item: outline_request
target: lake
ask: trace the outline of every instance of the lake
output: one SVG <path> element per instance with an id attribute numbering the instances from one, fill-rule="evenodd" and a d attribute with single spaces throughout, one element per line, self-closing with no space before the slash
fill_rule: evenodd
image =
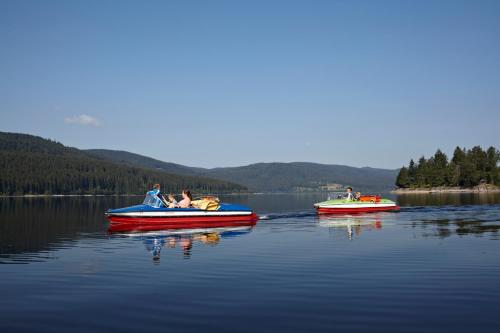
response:
<path id="1" fill-rule="evenodd" d="M 317 217 L 312 209 L 312 203 L 326 199 L 322 194 L 224 196 L 225 201 L 250 205 L 262 218 L 255 227 L 196 231 L 110 234 L 104 214 L 105 209 L 135 204 L 141 201 L 141 197 L 0 198 L 0 332 L 7 332 L 111 332 L 161 331 L 172 332 L 441 332 L 497 332 L 500 328 L 500 194 L 488 194 L 408 195 L 395 197 L 402 207 L 401 212 Z"/>

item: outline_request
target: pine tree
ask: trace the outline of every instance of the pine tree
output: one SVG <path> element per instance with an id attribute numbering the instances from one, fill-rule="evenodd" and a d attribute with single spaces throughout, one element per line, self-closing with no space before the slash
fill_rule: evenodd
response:
<path id="1" fill-rule="evenodd" d="M 434 155 L 427 160 L 423 155 L 416 165 L 412 159 L 407 169 L 404 166 L 400 171 L 396 183 L 400 187 L 456 186 L 467 187 L 472 187 L 477 185 L 484 181 L 490 184 L 498 185 L 500 182 L 500 170 L 499 166 L 500 158 L 500 153 L 495 147 L 490 147 L 485 152 L 480 146 L 476 146 L 469 150 L 464 148 L 456 147 L 454 151 L 453 158 L 448 162 L 447 156 L 439 148 Z"/>
<path id="2" fill-rule="evenodd" d="M 433 186 L 445 186 L 449 184 L 449 176 L 448 159 L 446 155 L 439 148 L 435 154 L 433 158 L 433 178 L 432 182 L 431 182 Z"/>
<path id="3" fill-rule="evenodd" d="M 400 170 L 398 176 L 397 175 L 396 186 L 397 186 L 401 188 L 407 188 L 409 185 L 409 181 L 408 170 L 407 168 L 403 166 Z"/>
<path id="4" fill-rule="evenodd" d="M 417 173 L 415 163 L 413 159 L 411 159 L 409 164 L 408 171 L 408 180 L 409 184 L 413 185 L 416 183 L 416 179 Z"/>
<path id="5" fill-rule="evenodd" d="M 496 185 L 500 185 L 500 168 L 497 167 L 500 161 L 500 152 L 492 146 L 487 149 L 486 154 L 486 175 L 487 173 L 486 179 L 488 183 Z"/>
<path id="6" fill-rule="evenodd" d="M 427 161 L 424 155 L 419 160 L 417 164 L 416 171 L 417 175 L 416 178 L 416 185 L 419 187 L 427 187 L 428 185 L 428 168 Z"/>
<path id="7" fill-rule="evenodd" d="M 452 174 L 451 184 L 454 186 L 458 186 L 460 185 L 461 175 L 461 170 L 463 167 L 465 159 L 465 147 L 463 151 L 460 147 L 457 146 L 454 151 L 453 157 L 450 164 L 451 164 Z"/>

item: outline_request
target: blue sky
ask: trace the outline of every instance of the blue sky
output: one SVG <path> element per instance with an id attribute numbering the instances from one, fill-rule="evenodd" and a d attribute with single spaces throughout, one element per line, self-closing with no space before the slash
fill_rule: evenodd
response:
<path id="1" fill-rule="evenodd" d="M 450 154 L 455 146 L 500 146 L 500 1 L 11 1 L 1 0 L 0 9 L 0 131 L 23 132 L 57 140 L 67 145 L 82 148 L 122 149 L 186 165 L 207 167 L 244 165 L 256 162 L 299 161 L 391 168 L 396 168 L 419 156 L 433 154 L 438 147 Z"/>

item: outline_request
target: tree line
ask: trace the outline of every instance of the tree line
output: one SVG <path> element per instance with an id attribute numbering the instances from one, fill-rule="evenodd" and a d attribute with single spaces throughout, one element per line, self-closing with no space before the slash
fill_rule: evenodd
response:
<path id="1" fill-rule="evenodd" d="M 243 191 L 247 188 L 237 184 L 201 177 L 175 175 L 150 169 L 131 167 L 88 158 L 49 155 L 43 154 L 19 152 L 0 152 L 0 194 L 7 195 L 36 194 L 142 194 L 155 183 L 161 183 L 163 192 L 172 192 L 177 193 L 186 188 L 202 193 L 214 193 Z"/>
<path id="2" fill-rule="evenodd" d="M 0 132 L 0 195 L 47 194 L 141 194 L 150 189 L 153 183 L 161 183 L 163 192 L 172 192 L 177 193 L 186 187 L 197 193 L 217 193 L 246 191 L 246 187 L 227 181 L 223 181 L 205 177 L 179 175 L 149 168 L 136 167 L 113 162 L 90 155 L 76 148 L 65 147 L 61 143 L 26 134 Z"/>
<path id="3" fill-rule="evenodd" d="M 414 160 L 410 160 L 409 165 L 401 168 L 396 180 L 396 185 L 400 188 L 414 188 L 437 187 L 441 186 L 448 187 L 460 187 L 469 188 L 484 183 L 500 186 L 500 170 L 499 166 L 500 158 L 500 152 L 494 147 L 490 147 L 485 151 L 480 146 L 476 146 L 471 149 L 456 147 L 451 161 L 439 148 L 434 155 L 427 159 L 423 156 L 415 163 Z"/>

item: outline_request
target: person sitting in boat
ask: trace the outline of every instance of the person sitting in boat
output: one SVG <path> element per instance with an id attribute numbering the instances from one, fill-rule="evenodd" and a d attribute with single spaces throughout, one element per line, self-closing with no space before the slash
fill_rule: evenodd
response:
<path id="1" fill-rule="evenodd" d="M 166 206 L 169 208 L 175 208 L 178 203 L 177 202 L 173 193 L 170 193 L 168 196 L 167 201 L 168 205 Z"/>
<path id="2" fill-rule="evenodd" d="M 354 197 L 352 191 L 352 187 L 347 187 L 346 192 L 345 196 L 344 194 L 344 199 L 353 201 L 354 199 Z"/>
<path id="3" fill-rule="evenodd" d="M 361 196 L 361 192 L 356 192 L 355 197 L 354 195 L 354 200 L 359 201 L 360 201 Z"/>
<path id="4" fill-rule="evenodd" d="M 160 194 L 160 184 L 154 184 L 152 190 L 148 191 L 146 194 L 146 195 L 155 196 L 159 194 Z"/>
<path id="5" fill-rule="evenodd" d="M 162 195 L 160 191 L 160 184 L 154 184 L 153 187 L 153 189 L 147 192 L 146 195 L 155 198 L 156 202 L 156 204 L 159 208 L 163 202 L 162 201 Z"/>
<path id="6" fill-rule="evenodd" d="M 192 196 L 189 190 L 183 190 L 182 195 L 183 199 L 179 202 L 177 204 L 175 207 L 180 208 L 188 208 L 191 206 Z"/>

